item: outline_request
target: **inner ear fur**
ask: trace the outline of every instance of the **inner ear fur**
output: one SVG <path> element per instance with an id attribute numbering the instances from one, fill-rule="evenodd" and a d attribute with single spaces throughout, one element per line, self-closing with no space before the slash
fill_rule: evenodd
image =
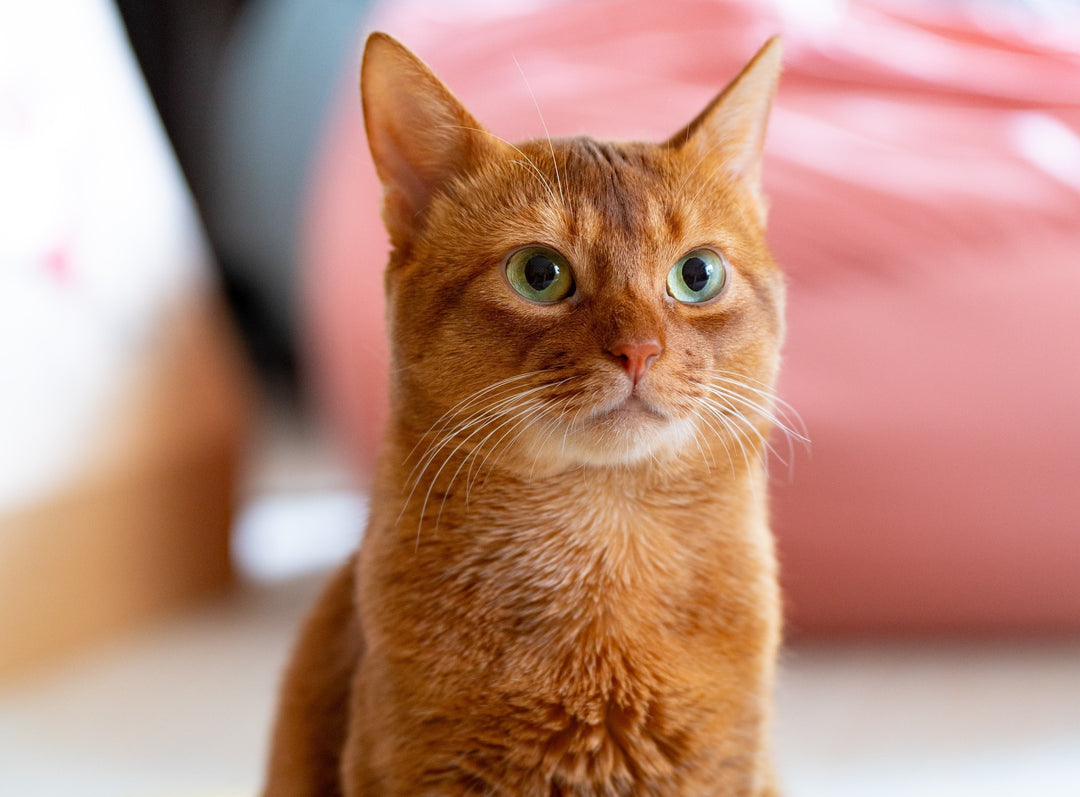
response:
<path id="1" fill-rule="evenodd" d="M 782 50 L 780 38 L 775 36 L 767 41 L 737 76 L 704 109 L 694 120 L 664 143 L 664 147 L 685 153 L 694 168 L 701 168 L 706 174 L 720 166 L 726 169 L 728 177 L 737 180 L 747 188 L 758 205 L 759 215 L 764 218 L 765 204 L 761 189 L 761 162 L 769 115 L 780 76 Z"/>
<path id="2" fill-rule="evenodd" d="M 360 84 L 366 131 L 376 170 L 384 189 L 383 218 L 395 247 L 406 243 L 415 231 L 418 221 L 436 194 L 448 181 L 474 164 L 482 151 L 492 149 L 495 141 L 424 63 L 396 39 L 384 33 L 373 33 L 367 40 L 361 69 Z"/>

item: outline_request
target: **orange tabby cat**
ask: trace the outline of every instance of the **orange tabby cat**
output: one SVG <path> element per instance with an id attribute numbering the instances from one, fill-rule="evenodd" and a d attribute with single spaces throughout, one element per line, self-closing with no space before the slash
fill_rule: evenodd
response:
<path id="1" fill-rule="evenodd" d="M 371 517 L 360 553 L 332 580 L 303 633 L 284 685 L 267 785 L 267 797 L 413 795 L 773 795 L 766 737 L 780 624 L 776 567 L 766 511 L 765 440 L 776 420 L 772 395 L 783 329 L 784 282 L 764 243 L 764 205 L 759 184 L 762 142 L 779 71 L 780 43 L 770 40 L 736 79 L 690 124 L 664 144 L 611 144 L 583 138 L 510 144 L 487 132 L 415 56 L 384 34 L 367 42 L 361 80 L 368 139 L 385 192 L 384 217 L 394 248 L 386 274 L 392 354 L 390 423 L 374 486 Z"/>

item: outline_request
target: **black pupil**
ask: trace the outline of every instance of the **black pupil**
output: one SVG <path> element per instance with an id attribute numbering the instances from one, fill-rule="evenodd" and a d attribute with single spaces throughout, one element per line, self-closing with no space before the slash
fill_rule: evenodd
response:
<path id="1" fill-rule="evenodd" d="M 713 266 L 698 256 L 686 259 L 682 267 L 682 276 L 685 284 L 692 292 L 701 292 L 708 284 L 713 272 Z"/>
<path id="2" fill-rule="evenodd" d="M 555 283 L 559 275 L 559 266 L 549 258 L 542 254 L 536 254 L 529 258 L 524 268 L 524 276 L 527 283 L 536 291 L 541 292 L 545 290 Z"/>

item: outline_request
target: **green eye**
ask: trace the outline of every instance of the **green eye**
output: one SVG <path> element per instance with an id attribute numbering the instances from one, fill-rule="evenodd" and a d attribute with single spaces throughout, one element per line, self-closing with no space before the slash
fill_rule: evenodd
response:
<path id="1" fill-rule="evenodd" d="M 682 257 L 669 272 L 667 279 L 668 293 L 677 300 L 684 303 L 703 303 L 718 295 L 726 283 L 727 267 L 721 255 L 711 249 L 703 248 L 693 251 Z"/>
<path id="2" fill-rule="evenodd" d="M 555 251 L 542 247 L 527 247 L 511 254 L 507 262 L 506 271 L 507 279 L 516 292 L 525 298 L 538 303 L 555 303 L 567 297 L 573 292 L 574 284 L 570 268 L 566 260 Z"/>

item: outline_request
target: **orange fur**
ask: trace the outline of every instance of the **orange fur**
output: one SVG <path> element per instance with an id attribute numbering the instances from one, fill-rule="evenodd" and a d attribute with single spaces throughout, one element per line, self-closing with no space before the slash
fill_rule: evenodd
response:
<path id="1" fill-rule="evenodd" d="M 611 144 L 579 139 L 508 144 L 483 130 L 431 72 L 394 39 L 376 33 L 367 44 L 361 84 L 369 139 L 385 193 L 384 215 L 394 248 L 386 276 L 392 358 L 390 425 L 372 496 L 372 513 L 360 553 L 332 582 L 302 636 L 285 682 L 266 797 L 313 795 L 772 795 L 766 739 L 781 608 L 766 505 L 765 440 L 775 419 L 771 397 L 783 331 L 783 281 L 764 244 L 764 206 L 759 187 L 761 145 L 779 69 L 779 45 L 774 39 L 700 116 L 665 144 Z M 517 294 L 504 276 L 507 255 L 532 243 L 554 248 L 573 269 L 574 291 L 562 301 L 538 305 Z M 714 301 L 698 304 L 676 302 L 665 287 L 669 269 L 689 252 L 708 245 L 728 261 L 728 282 Z M 626 350 L 650 352 L 632 375 Z"/>

